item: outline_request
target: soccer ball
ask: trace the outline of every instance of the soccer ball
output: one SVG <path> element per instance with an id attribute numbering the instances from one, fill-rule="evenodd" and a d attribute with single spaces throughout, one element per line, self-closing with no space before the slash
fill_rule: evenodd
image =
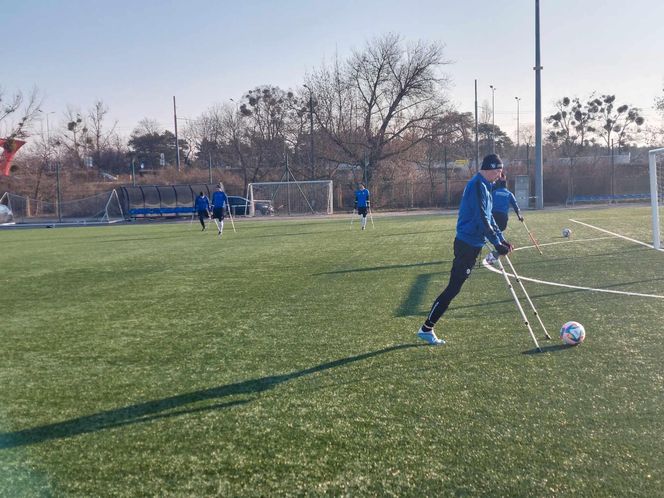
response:
<path id="1" fill-rule="evenodd" d="M 579 344 L 584 341 L 585 337 L 585 330 L 582 324 L 574 321 L 569 321 L 563 325 L 560 332 L 560 336 L 564 344 L 575 345 Z"/>
<path id="2" fill-rule="evenodd" d="M 566 238 L 567 238 L 571 237 L 572 233 L 572 230 L 568 228 L 563 228 L 562 232 L 562 236 Z"/>

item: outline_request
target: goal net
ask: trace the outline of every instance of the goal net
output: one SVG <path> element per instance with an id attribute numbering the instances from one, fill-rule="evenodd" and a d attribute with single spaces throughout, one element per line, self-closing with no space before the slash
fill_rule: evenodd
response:
<path id="1" fill-rule="evenodd" d="M 649 151 L 649 168 L 652 215 L 653 246 L 657 249 L 662 250 L 662 239 L 661 239 L 664 210 L 661 209 L 664 202 L 664 148 L 660 148 Z"/>
<path id="2" fill-rule="evenodd" d="M 249 203 L 249 215 L 254 216 L 258 214 L 293 215 L 326 214 L 333 214 L 333 183 L 330 179 L 326 181 L 290 181 L 250 183 L 247 189 L 247 196 Z"/>
<path id="3" fill-rule="evenodd" d="M 12 218 L 12 222 L 19 223 L 61 222 L 72 223 L 112 223 L 124 220 L 124 216 L 117 193 L 113 190 L 84 198 L 60 202 L 50 202 L 25 196 L 21 196 L 7 192 L 0 198 L 0 204 L 5 206 Z"/>

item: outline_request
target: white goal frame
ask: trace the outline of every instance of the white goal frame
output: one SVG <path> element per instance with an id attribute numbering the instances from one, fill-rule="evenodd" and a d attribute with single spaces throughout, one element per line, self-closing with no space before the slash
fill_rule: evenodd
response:
<path id="1" fill-rule="evenodd" d="M 664 191 L 660 192 L 659 184 L 664 185 L 664 179 L 661 174 L 658 176 L 657 167 L 657 155 L 664 155 L 664 148 L 654 149 L 649 151 L 649 171 L 652 217 L 653 247 L 658 250 L 662 250 L 660 227 L 659 207 L 664 201 Z M 660 161 L 664 160 L 662 157 Z M 662 171 L 664 174 L 664 167 Z"/>
<path id="2" fill-rule="evenodd" d="M 321 180 L 299 181 L 293 181 L 263 182 L 257 182 L 249 183 L 247 187 L 247 197 L 249 204 L 249 216 L 255 216 L 255 207 L 257 202 L 266 201 L 273 203 L 274 198 L 281 187 L 285 187 L 289 190 L 293 185 L 297 187 L 311 214 L 333 214 L 333 180 Z M 319 185 L 327 191 L 327 199 L 324 208 L 324 212 L 320 211 L 316 211 L 309 201 L 302 187 L 310 185 Z M 254 187 L 271 187 L 275 188 L 272 199 L 256 199 L 254 195 Z"/>

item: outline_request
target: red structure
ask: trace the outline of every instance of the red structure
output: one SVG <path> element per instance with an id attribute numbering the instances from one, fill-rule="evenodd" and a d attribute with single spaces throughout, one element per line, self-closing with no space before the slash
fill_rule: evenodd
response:
<path id="1" fill-rule="evenodd" d="M 9 176 L 12 161 L 17 151 L 27 142 L 16 139 L 4 139 L 0 138 L 0 147 L 2 148 L 0 154 L 0 170 L 4 176 Z"/>

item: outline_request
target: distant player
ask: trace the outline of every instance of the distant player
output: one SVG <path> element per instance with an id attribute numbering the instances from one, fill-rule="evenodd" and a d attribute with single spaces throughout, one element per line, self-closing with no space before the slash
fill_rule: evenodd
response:
<path id="1" fill-rule="evenodd" d="M 363 183 L 359 183 L 359 189 L 355 193 L 355 202 L 354 207 L 361 219 L 360 226 L 361 224 L 361 230 L 365 230 L 367 219 L 367 213 L 370 206 L 370 192 Z"/>
<path id="2" fill-rule="evenodd" d="M 509 191 L 506 185 L 506 178 L 502 173 L 500 179 L 496 182 L 492 193 L 493 203 L 493 209 L 492 213 L 497 225 L 501 231 L 505 231 L 508 223 L 508 217 L 510 206 L 514 209 L 518 219 L 523 222 L 524 218 L 521 214 L 519 206 L 513 193 Z"/>
<path id="3" fill-rule="evenodd" d="M 220 183 L 217 190 L 213 193 L 212 200 L 212 204 L 213 218 L 218 229 L 218 236 L 221 237 L 223 232 L 225 211 L 228 207 L 228 198 L 224 190 L 223 184 Z"/>
<path id="4" fill-rule="evenodd" d="M 201 191 L 195 200 L 194 206 L 194 210 L 197 212 L 200 223 L 202 227 L 202 231 L 206 231 L 205 218 L 210 218 L 210 205 L 208 197 Z"/>

